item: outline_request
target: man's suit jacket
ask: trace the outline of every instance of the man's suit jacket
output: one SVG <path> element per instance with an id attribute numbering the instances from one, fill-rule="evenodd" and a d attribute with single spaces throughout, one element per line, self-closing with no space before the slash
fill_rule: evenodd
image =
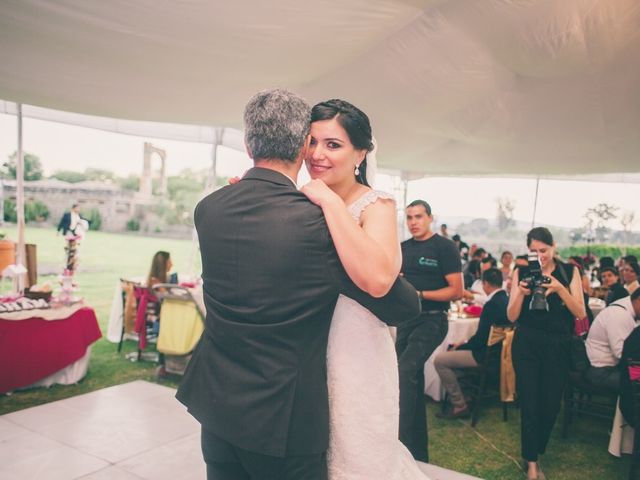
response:
<path id="1" fill-rule="evenodd" d="M 325 451 L 328 445 L 328 398 L 326 380 L 326 351 L 329 326 L 339 293 L 343 293 L 367 307 L 383 321 L 392 324 L 418 316 L 420 309 L 415 289 L 399 278 L 386 298 L 376 300 L 359 290 L 350 282 L 339 261 L 320 208 L 312 204 L 284 175 L 268 169 L 253 168 L 236 185 L 224 187 L 201 201 L 196 208 L 194 217 L 201 249 L 206 311 L 205 330 L 185 373 L 176 396 L 205 429 L 237 447 L 271 456 L 315 454 Z"/>
<path id="2" fill-rule="evenodd" d="M 460 350 L 471 350 L 475 360 L 480 364 L 483 360 L 485 350 L 486 352 L 488 338 L 490 331 L 491 325 L 506 326 L 513 324 L 507 319 L 508 294 L 503 290 L 498 290 L 489 301 L 485 303 L 480 317 L 478 329 L 475 335 L 465 344 L 458 348 Z"/>
<path id="3" fill-rule="evenodd" d="M 57 228 L 57 231 L 61 231 L 64 236 L 70 228 L 71 220 L 71 213 L 69 212 L 65 212 L 61 218 Z"/>

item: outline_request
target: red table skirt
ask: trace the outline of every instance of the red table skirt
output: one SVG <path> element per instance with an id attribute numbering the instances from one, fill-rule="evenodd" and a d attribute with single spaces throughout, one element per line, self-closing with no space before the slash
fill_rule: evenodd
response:
<path id="1" fill-rule="evenodd" d="M 82 358 L 85 354 L 88 347 L 102 336 L 94 311 L 90 308 L 82 308 L 66 319 L 52 320 L 45 320 L 41 318 L 34 318 L 22 320 L 0 320 L 0 394 L 22 387 L 27 386 L 56 372 Z"/>

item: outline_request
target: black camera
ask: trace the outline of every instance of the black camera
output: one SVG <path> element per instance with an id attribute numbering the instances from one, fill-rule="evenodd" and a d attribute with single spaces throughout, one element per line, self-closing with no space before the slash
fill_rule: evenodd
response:
<path id="1" fill-rule="evenodd" d="M 551 281 L 549 277 L 543 275 L 538 255 L 532 252 L 528 254 L 528 269 L 527 276 L 526 276 L 520 280 L 527 283 L 527 287 L 532 293 L 529 308 L 532 311 L 547 311 L 550 309 L 545 295 L 546 289 L 542 284 L 547 284 Z"/>

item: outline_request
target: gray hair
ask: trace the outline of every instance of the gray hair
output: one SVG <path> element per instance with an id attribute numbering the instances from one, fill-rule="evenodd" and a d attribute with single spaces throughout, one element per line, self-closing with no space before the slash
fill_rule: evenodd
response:
<path id="1" fill-rule="evenodd" d="M 310 129 L 311 108 L 305 100 L 296 94 L 280 89 L 259 92 L 250 99 L 245 108 L 244 115 L 245 141 L 251 156 L 254 160 L 269 159 L 275 159 L 293 163 L 300 153 Z"/>

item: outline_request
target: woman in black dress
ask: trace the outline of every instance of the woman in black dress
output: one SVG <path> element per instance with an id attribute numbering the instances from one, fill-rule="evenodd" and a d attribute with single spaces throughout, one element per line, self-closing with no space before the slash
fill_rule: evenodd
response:
<path id="1" fill-rule="evenodd" d="M 521 441 L 522 455 L 527 464 L 527 475 L 529 479 L 544 479 L 537 457 L 544 453 L 560 407 L 562 395 L 567 381 L 569 366 L 570 339 L 574 326 L 575 318 L 585 318 L 585 309 L 580 274 L 577 268 L 559 261 L 555 256 L 555 243 L 549 230 L 543 227 L 536 227 L 527 234 L 527 246 L 532 254 L 537 254 L 543 279 L 538 290 L 526 280 L 535 276 L 535 268 L 523 267 L 514 272 L 507 314 L 510 321 L 519 321 L 512 347 L 512 355 L 516 376 L 518 397 L 521 408 Z"/>

